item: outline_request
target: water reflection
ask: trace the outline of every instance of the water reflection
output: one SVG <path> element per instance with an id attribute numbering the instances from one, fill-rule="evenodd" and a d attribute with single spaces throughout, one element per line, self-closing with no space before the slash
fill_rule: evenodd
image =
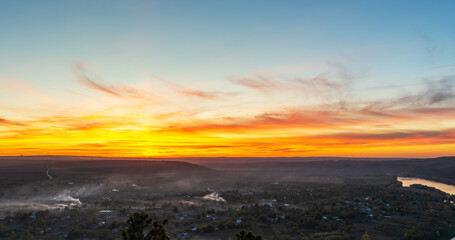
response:
<path id="1" fill-rule="evenodd" d="M 410 185 L 417 184 L 423 185 L 428 187 L 432 187 L 440 190 L 446 193 L 448 193 L 452 195 L 455 195 L 455 187 L 454 185 L 450 185 L 434 181 L 422 179 L 420 178 L 411 178 L 401 177 L 397 177 L 397 181 L 402 182 L 403 187 L 409 187 Z"/>

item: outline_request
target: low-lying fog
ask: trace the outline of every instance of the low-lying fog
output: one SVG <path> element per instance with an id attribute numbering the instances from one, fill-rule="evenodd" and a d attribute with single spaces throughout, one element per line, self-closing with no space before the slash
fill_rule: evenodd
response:
<path id="1" fill-rule="evenodd" d="M 113 177 L 82 182 L 79 180 L 61 180 L 49 177 L 48 180 L 11 188 L 0 198 L 0 217 L 4 217 L 10 213 L 20 211 L 24 212 L 80 207 L 97 202 L 120 200 L 133 204 L 143 202 L 144 204 L 153 200 L 155 202 L 160 199 L 165 199 L 169 197 L 178 197 L 180 193 L 181 202 L 187 202 L 193 204 L 198 204 L 193 201 L 207 200 L 205 201 L 227 202 L 216 191 L 201 185 L 200 181 L 196 179 L 188 180 L 181 180 L 170 182 L 155 182 L 152 180 L 145 181 L 136 179 L 135 181 L 119 176 L 118 178 Z M 191 198 L 187 194 L 191 193 Z M 142 207 L 135 207 L 139 209 Z"/>

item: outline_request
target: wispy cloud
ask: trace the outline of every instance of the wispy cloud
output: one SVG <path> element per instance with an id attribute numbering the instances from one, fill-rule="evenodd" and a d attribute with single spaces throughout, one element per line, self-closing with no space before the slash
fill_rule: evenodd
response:
<path id="1" fill-rule="evenodd" d="M 451 100 L 455 98 L 455 94 L 454 90 L 455 84 L 455 76 L 447 76 L 438 81 L 434 82 L 430 82 L 427 91 L 421 96 L 424 98 L 428 101 L 429 104 L 435 104 L 444 102 L 448 100 Z"/>
<path id="2" fill-rule="evenodd" d="M 0 124 L 13 125 L 19 126 L 23 126 L 25 125 L 19 122 L 9 120 L 2 118 L 0 118 Z"/>
<path id="3" fill-rule="evenodd" d="M 403 109 L 408 110 L 419 109 L 442 108 L 453 105 L 455 97 L 455 76 L 447 76 L 435 81 L 427 81 L 422 84 L 423 89 L 416 93 L 408 93 L 389 99 L 382 99 L 367 103 L 362 111 L 367 112 L 385 113 L 388 111 L 395 109 Z"/>
<path id="4" fill-rule="evenodd" d="M 434 61 L 435 55 L 437 51 L 437 45 L 436 41 L 423 31 L 420 29 L 415 29 L 415 33 L 418 38 L 423 42 L 425 54 L 428 60 L 433 61 Z"/>
<path id="5" fill-rule="evenodd" d="M 334 61 L 327 61 L 325 65 L 326 70 L 312 76 L 304 77 L 287 76 L 276 73 L 273 76 L 265 73 L 256 73 L 230 78 L 228 80 L 237 85 L 253 90 L 268 94 L 287 94 L 291 92 L 300 92 L 308 96 L 329 99 L 334 99 L 340 102 L 350 90 L 350 84 L 359 77 L 349 71 L 349 70 L 344 64 Z M 317 71 L 314 68 L 311 72 Z"/>
<path id="6" fill-rule="evenodd" d="M 87 87 L 107 94 L 112 96 L 126 98 L 135 98 L 150 101 L 154 101 L 153 96 L 149 93 L 129 86 L 121 85 L 116 85 L 118 86 L 103 84 L 95 81 L 89 78 L 87 71 L 88 71 L 85 63 L 80 62 L 75 64 L 74 65 L 75 73 L 80 83 Z"/>
<path id="7" fill-rule="evenodd" d="M 327 73 L 322 73 L 312 78 L 297 78 L 296 81 L 300 83 L 305 87 L 309 89 L 312 89 L 317 88 L 322 86 L 323 87 L 327 88 L 338 89 L 342 87 L 342 84 L 334 82 L 329 80 L 328 77 L 330 74 L 330 72 L 325 72 Z"/>
<path id="8" fill-rule="evenodd" d="M 162 130 L 166 131 L 189 132 L 198 133 L 196 132 L 229 133 L 235 133 L 254 132 L 260 130 L 269 131 L 283 129 L 294 129 L 298 128 L 303 129 L 315 129 L 325 127 L 330 128 L 345 127 L 354 123 L 354 120 L 342 117 L 346 113 L 328 110 L 324 111 L 288 109 L 274 112 L 261 113 L 248 118 L 249 117 L 244 117 L 224 119 L 218 119 L 204 120 L 193 122 L 185 122 L 173 125 Z"/>
<path id="9" fill-rule="evenodd" d="M 12 94 L 17 94 L 27 98 L 31 97 L 42 102 L 43 102 L 47 103 L 52 102 L 52 98 L 38 90 L 36 87 L 25 81 L 20 80 L 16 78 L 4 75 L 0 73 L 0 89 L 6 90 L 8 92 Z"/>
<path id="10" fill-rule="evenodd" d="M 83 75 L 79 77 L 82 83 L 89 87 L 103 92 L 117 96 L 122 96 L 115 87 L 103 86 L 102 85 L 91 80 L 87 77 Z"/>
<path id="11" fill-rule="evenodd" d="M 229 95 L 233 95 L 234 94 L 230 94 L 221 92 L 213 92 L 197 90 L 177 90 L 176 92 L 180 94 L 196 97 L 205 99 L 209 99 L 212 100 L 217 99 L 223 96 Z"/>
<path id="12" fill-rule="evenodd" d="M 388 132 L 352 133 L 341 133 L 329 135 L 311 136 L 312 139 L 322 138 L 329 139 L 333 139 L 347 141 L 361 141 L 365 143 L 370 142 L 377 143 L 382 141 L 399 140 L 412 140 L 413 142 L 418 141 L 433 141 L 433 143 L 437 143 L 434 141 L 442 141 L 447 142 L 447 140 L 452 140 L 455 136 L 455 129 L 448 129 L 446 130 L 430 130 L 426 131 L 418 130 L 396 131 Z"/>
<path id="13" fill-rule="evenodd" d="M 285 86 L 279 81 L 259 75 L 258 76 L 248 77 L 237 77 L 229 79 L 231 82 L 245 87 L 254 89 L 262 91 L 266 91 L 277 90 L 281 89 Z"/>

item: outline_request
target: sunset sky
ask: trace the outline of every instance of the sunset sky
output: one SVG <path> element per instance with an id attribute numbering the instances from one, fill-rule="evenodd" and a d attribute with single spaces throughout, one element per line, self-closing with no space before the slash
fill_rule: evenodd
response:
<path id="1" fill-rule="evenodd" d="M 455 155 L 455 1 L 298 1 L 0 1 L 0 155 L 71 155 L 131 157 L 280 156 L 421 157 Z"/>

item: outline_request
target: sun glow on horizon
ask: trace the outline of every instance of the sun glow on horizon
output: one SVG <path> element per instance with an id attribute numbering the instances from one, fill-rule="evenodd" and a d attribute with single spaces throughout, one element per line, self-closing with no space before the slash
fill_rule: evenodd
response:
<path id="1" fill-rule="evenodd" d="M 446 78 L 422 85 L 416 92 L 408 95 L 381 99 L 351 100 L 343 95 L 355 96 L 355 92 L 348 87 L 345 79 L 339 77 L 339 73 L 323 77 L 319 76 L 309 79 L 276 79 L 259 75 L 230 82 L 245 87 L 246 92 L 228 93 L 221 91 L 194 90 L 166 82 L 158 88 L 103 84 L 89 77 L 85 72 L 86 64 L 78 63 L 76 67 L 77 82 L 90 89 L 93 95 L 81 97 L 73 93 L 83 101 L 64 106 L 54 99 L 50 105 L 21 116 L 21 108 L 16 109 L 18 118 L 1 119 L 0 132 L 3 139 L 0 143 L 0 155 L 49 155 L 120 156 L 149 157 L 184 157 L 193 156 L 204 157 L 227 156 L 237 157 L 250 156 L 313 156 L 410 157 L 447 155 L 453 154 L 455 132 L 454 125 L 455 109 L 450 106 L 452 98 L 433 102 L 439 93 L 438 89 L 453 83 L 453 78 Z M 287 105 L 280 98 L 284 96 L 297 96 L 304 93 L 303 99 L 286 98 L 294 102 Z M 138 84 L 152 86 L 155 80 L 151 80 L 146 84 Z M 36 91 L 32 98 L 43 94 Z M 276 102 L 284 106 L 277 109 Z M 307 101 L 317 103 L 308 106 Z M 161 79 L 156 86 L 165 81 Z M 51 112 L 58 108 L 57 114 Z"/>

